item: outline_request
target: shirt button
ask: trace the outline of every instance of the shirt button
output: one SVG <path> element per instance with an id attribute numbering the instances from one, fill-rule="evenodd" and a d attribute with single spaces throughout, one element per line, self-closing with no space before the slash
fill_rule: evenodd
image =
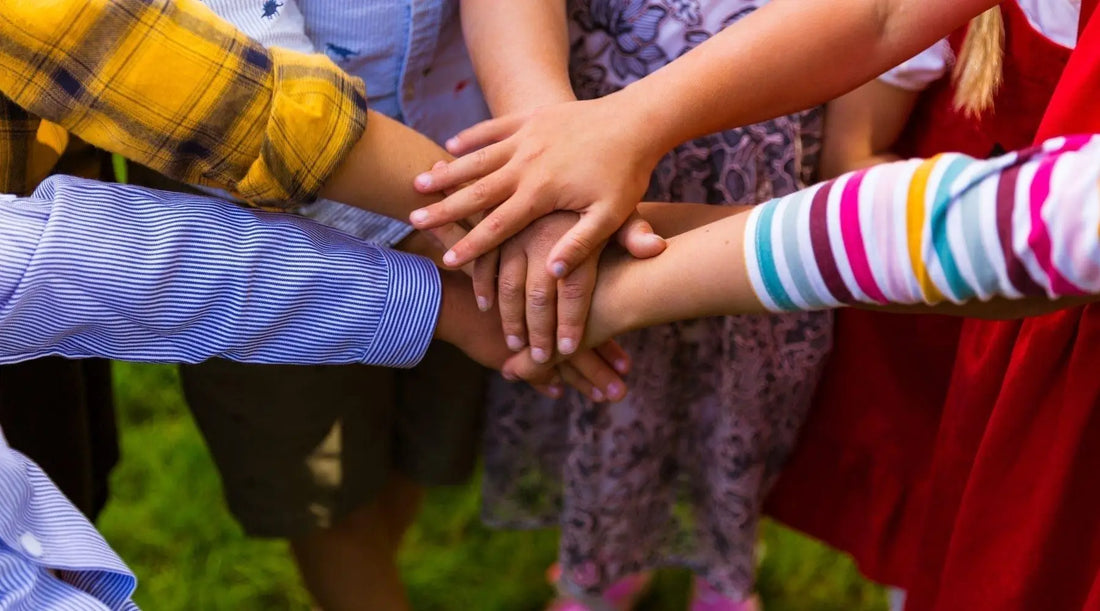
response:
<path id="1" fill-rule="evenodd" d="M 403 91 L 405 99 L 408 100 L 414 97 L 415 92 L 414 87 L 412 83 L 409 83 L 404 86 Z"/>
<path id="2" fill-rule="evenodd" d="M 32 534 L 28 532 L 23 534 L 20 538 L 20 544 L 26 553 L 33 557 L 41 557 L 43 553 L 43 549 L 41 544 L 37 538 Z"/>

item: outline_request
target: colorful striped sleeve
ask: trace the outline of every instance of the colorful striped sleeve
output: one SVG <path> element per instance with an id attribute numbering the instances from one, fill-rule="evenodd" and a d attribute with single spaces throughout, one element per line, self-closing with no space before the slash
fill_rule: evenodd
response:
<path id="1" fill-rule="evenodd" d="M 872 167 L 758 206 L 750 214 L 745 233 L 746 263 L 754 291 L 766 308 L 775 311 L 810 310 L 857 304 L 929 304 L 1037 296 L 1056 298 L 1100 293 L 1100 135 L 1052 139 L 1035 148 L 981 161 L 959 154 L 945 154 L 926 160 L 912 160 Z"/>

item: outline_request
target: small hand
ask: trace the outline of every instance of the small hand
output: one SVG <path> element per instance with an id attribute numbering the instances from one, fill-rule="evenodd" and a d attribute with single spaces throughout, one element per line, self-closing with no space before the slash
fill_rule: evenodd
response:
<path id="1" fill-rule="evenodd" d="M 564 356 L 575 352 L 582 337 L 596 279 L 597 257 L 590 257 L 566 277 L 559 280 L 546 272 L 546 259 L 554 243 L 576 223 L 578 215 L 572 212 L 555 212 L 536 221 L 501 247 L 501 263 L 497 282 L 502 323 L 508 347 L 517 351 L 530 344 L 535 361 L 547 362 L 556 349 Z M 480 286 L 492 280 L 483 277 L 485 270 L 479 266 L 475 272 L 475 280 Z"/>
<path id="2" fill-rule="evenodd" d="M 499 313 L 495 310 L 484 312 L 474 308 L 469 282 L 463 275 L 442 271 L 443 297 L 436 332 L 437 337 L 458 347 L 474 360 L 485 366 L 499 370 L 512 353 L 505 344 L 500 325 Z M 593 400 L 602 400 L 607 396 L 625 394 L 625 384 L 610 364 L 627 358 L 617 346 L 613 348 L 601 347 L 600 351 L 587 350 L 577 354 L 567 363 L 529 367 L 524 370 L 524 379 L 537 389 L 551 397 L 561 397 L 561 381 L 571 385 Z"/>
<path id="3" fill-rule="evenodd" d="M 648 324 L 635 310 L 631 291 L 644 290 L 645 270 L 638 268 L 647 262 L 639 261 L 623 250 L 615 247 L 609 247 L 601 259 L 598 270 L 600 278 L 592 297 L 593 306 L 588 315 L 584 333 L 578 348 L 581 353 L 594 347 L 612 345 L 621 350 L 610 338 Z M 528 380 L 536 378 L 547 365 L 562 361 L 566 357 L 556 354 L 547 362 L 541 362 L 535 359 L 531 348 L 525 348 L 509 358 L 501 370 L 506 378 L 517 380 Z"/>
<path id="4" fill-rule="evenodd" d="M 495 208 L 444 256 L 444 262 L 453 268 L 470 262 L 511 237 L 538 218 L 554 210 L 573 210 L 581 214 L 578 222 L 553 247 L 547 264 L 549 273 L 561 279 L 599 250 L 599 246 L 620 228 L 634 210 L 648 183 L 649 174 L 660 155 L 647 150 L 648 143 L 640 126 L 623 125 L 611 100 L 614 95 L 599 99 L 546 106 L 523 115 L 511 115 L 473 126 L 448 143 L 449 150 L 462 153 L 489 144 L 483 148 L 417 177 L 416 186 L 422 193 L 437 192 L 473 181 L 436 204 L 417 210 L 409 217 L 414 226 L 424 229 L 469 217 L 476 212 Z"/>

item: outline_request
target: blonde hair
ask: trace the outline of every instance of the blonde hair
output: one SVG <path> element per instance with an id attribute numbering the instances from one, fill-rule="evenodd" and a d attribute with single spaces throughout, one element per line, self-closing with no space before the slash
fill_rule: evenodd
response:
<path id="1" fill-rule="evenodd" d="M 999 7 L 993 7 L 971 21 L 953 70 L 953 79 L 955 86 L 954 107 L 968 116 L 975 117 L 992 108 L 995 95 L 1003 80 L 1003 65 L 1005 30 L 1003 16 Z"/>

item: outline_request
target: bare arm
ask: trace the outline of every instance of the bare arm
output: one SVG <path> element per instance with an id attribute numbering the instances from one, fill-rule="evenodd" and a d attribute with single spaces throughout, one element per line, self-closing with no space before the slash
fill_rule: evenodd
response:
<path id="1" fill-rule="evenodd" d="M 494 116 L 526 111 L 542 105 L 575 99 L 568 77 L 568 47 L 565 0 L 528 0 L 509 2 L 494 0 L 462 0 L 461 7 L 464 36 L 481 85 Z"/>
<path id="2" fill-rule="evenodd" d="M 774 0 L 664 67 L 624 89 L 597 100 L 555 104 L 526 114 L 502 117 L 462 132 L 456 154 L 487 145 L 478 155 L 467 155 L 420 177 L 418 189 L 437 192 L 475 181 L 437 204 L 415 213 L 414 225 L 425 229 L 495 207 L 444 259 L 451 265 L 464 265 L 551 210 L 572 210 L 581 214 L 574 228 L 555 244 L 547 268 L 561 278 L 589 256 L 628 219 L 644 191 L 650 173 L 662 154 L 688 139 L 811 107 L 844 93 L 917 53 L 997 2 L 993 0 L 837 0 L 813 2 Z"/>
<path id="3" fill-rule="evenodd" d="M 920 93 L 901 89 L 877 79 L 827 104 L 820 171 L 822 178 L 826 179 L 883 162 L 893 161 L 898 158 L 891 151 L 907 122 Z"/>
<path id="4" fill-rule="evenodd" d="M 1096 221 L 1100 202 L 1100 136 L 1079 136 L 1049 140 L 1040 148 L 983 161 L 950 153 L 927 160 L 908 160 L 875 166 L 688 230 L 670 239 L 663 255 L 642 261 L 614 254 L 603 257 L 584 345 L 634 328 L 706 316 L 811 310 L 853 306 L 907 313 L 930 312 L 992 318 L 1021 318 L 1100 299 L 1100 239 Z M 524 367 L 522 354 L 508 365 L 522 378 Z M 664 228 L 660 209 L 650 217 L 659 230 Z M 684 206 L 683 216 L 700 215 L 704 210 Z"/>
<path id="5" fill-rule="evenodd" d="M 839 96 L 921 51 L 975 16 L 999 3 L 995 0 L 835 0 L 828 2 L 806 2 L 795 0 L 774 0 L 657 72 L 622 91 L 618 108 L 629 114 L 632 125 L 646 126 L 652 134 L 651 155 L 659 154 L 690 138 L 804 109 Z"/>

